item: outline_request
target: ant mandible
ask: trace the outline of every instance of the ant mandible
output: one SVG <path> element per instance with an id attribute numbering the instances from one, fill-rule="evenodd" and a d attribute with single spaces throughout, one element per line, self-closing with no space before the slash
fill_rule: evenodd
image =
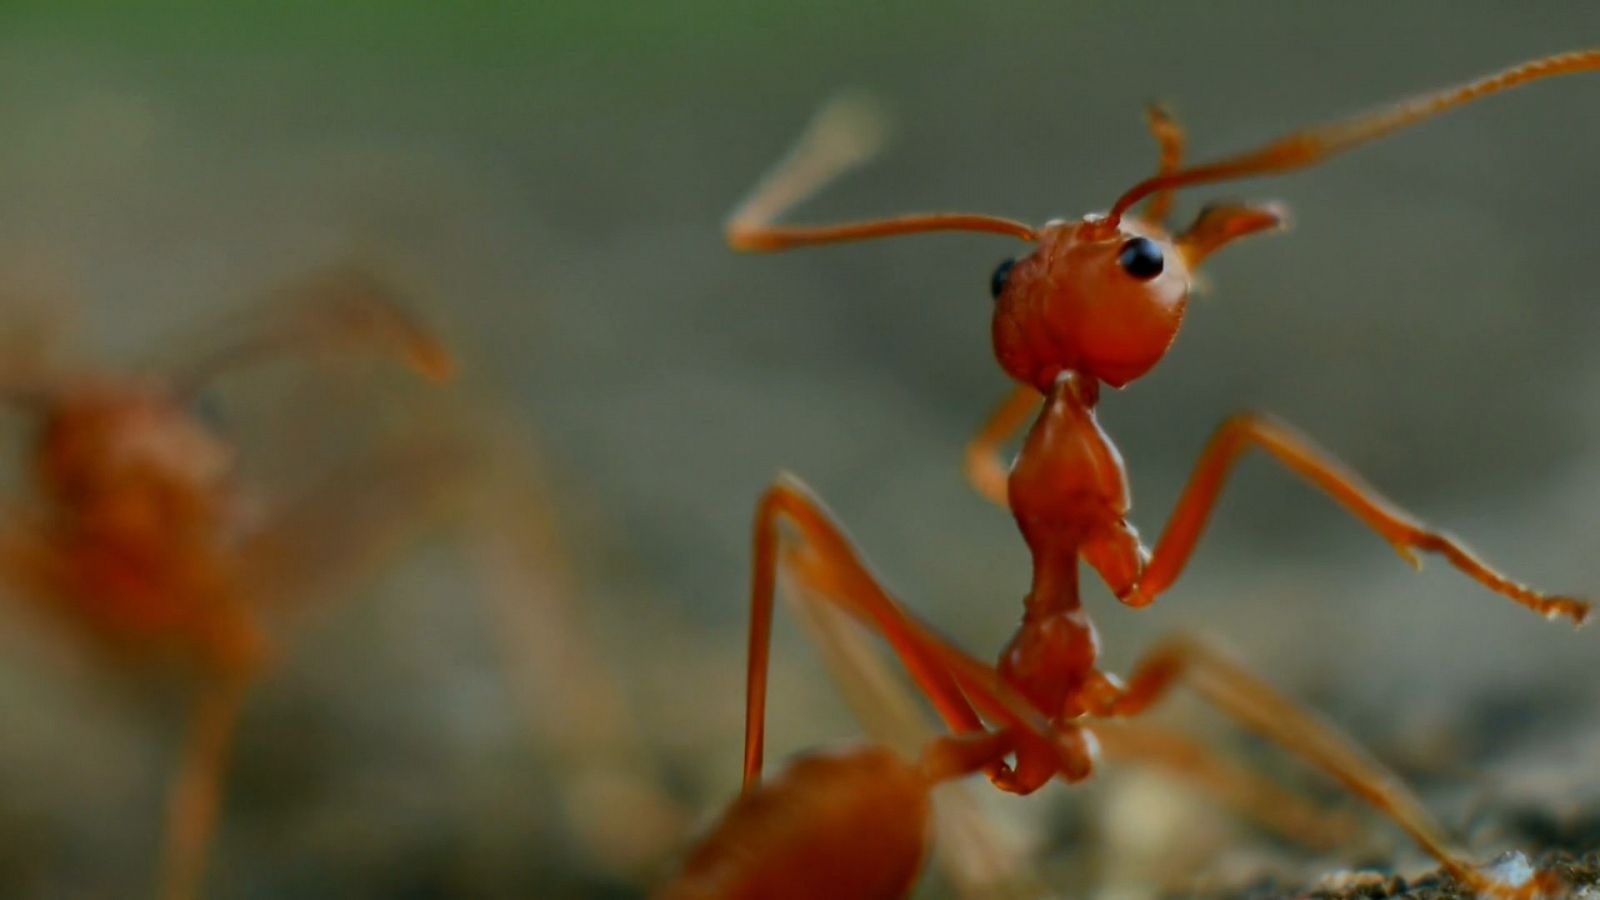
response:
<path id="1" fill-rule="evenodd" d="M 1165 356 L 1180 326 L 1196 268 L 1212 253 L 1238 238 L 1279 228 L 1285 215 L 1271 205 L 1218 204 L 1205 207 L 1188 229 L 1172 235 L 1163 224 L 1177 189 L 1297 170 L 1488 95 L 1544 78 L 1600 69 L 1600 48 L 1552 55 L 1348 120 L 1301 130 L 1248 152 L 1200 165 L 1181 167 L 1183 132 L 1158 109 L 1148 119 L 1161 150 L 1159 172 L 1127 189 L 1106 213 L 1034 226 L 975 213 L 915 215 L 829 226 L 774 225 L 785 211 L 873 153 L 877 139 L 860 109 L 846 104 L 826 108 L 789 155 L 730 217 L 726 239 L 737 250 L 764 251 L 933 231 L 971 231 L 1010 235 L 1038 246 L 994 272 L 993 348 L 1002 369 L 1020 385 L 987 421 L 967 451 L 967 475 L 983 496 L 1010 508 L 1032 556 L 1033 575 L 1020 627 L 994 667 L 975 659 L 941 637 L 885 592 L 823 504 L 797 480 L 782 477 L 760 497 L 755 523 L 744 784 L 755 792 L 761 769 L 773 595 L 780 562 L 884 637 L 953 734 L 936 747 L 935 778 L 982 769 L 1000 790 L 1028 794 L 1058 776 L 1071 783 L 1089 776 L 1094 761 L 1093 721 L 1139 716 L 1183 681 L 1243 723 L 1317 765 L 1393 820 L 1464 886 L 1498 896 L 1528 896 L 1555 886 L 1549 873 L 1511 887 L 1479 871 L 1454 849 L 1417 799 L 1357 746 L 1203 643 L 1173 639 L 1145 656 L 1125 682 L 1096 667 L 1097 637 L 1079 598 L 1078 560 L 1092 565 L 1124 605 L 1146 607 L 1175 582 L 1205 527 L 1232 465 L 1247 448 L 1257 447 L 1331 496 L 1415 565 L 1421 552 L 1436 553 L 1485 587 L 1544 616 L 1582 623 L 1591 609 L 1586 601 L 1538 592 L 1501 574 L 1452 537 L 1414 519 L 1294 430 L 1262 415 L 1242 414 L 1224 421 L 1204 451 L 1152 553 L 1128 521 L 1130 498 L 1121 455 L 1094 418 L 1102 384 L 1123 388 L 1151 370 Z M 1044 402 L 1008 471 L 1000 454 L 1005 441 L 1026 422 L 1041 394 Z M 782 542 L 785 524 L 799 540 Z M 1148 198 L 1142 216 L 1131 209 Z"/>

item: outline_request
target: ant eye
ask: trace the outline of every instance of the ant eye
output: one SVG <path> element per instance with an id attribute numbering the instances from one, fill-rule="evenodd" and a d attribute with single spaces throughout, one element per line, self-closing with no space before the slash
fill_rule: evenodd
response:
<path id="1" fill-rule="evenodd" d="M 991 277 L 990 289 L 992 297 L 997 299 L 1004 290 L 1016 261 L 1015 259 L 1006 259 L 997 266 Z"/>
<path id="2" fill-rule="evenodd" d="M 1158 244 L 1149 238 L 1137 237 L 1129 240 L 1123 245 L 1119 253 L 1118 261 L 1125 272 L 1134 278 L 1143 281 L 1148 281 L 1160 275 L 1164 268 L 1164 257 Z"/>

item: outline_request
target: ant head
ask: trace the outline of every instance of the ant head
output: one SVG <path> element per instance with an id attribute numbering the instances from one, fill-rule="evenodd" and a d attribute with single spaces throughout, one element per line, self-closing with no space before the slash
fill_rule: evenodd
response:
<path id="1" fill-rule="evenodd" d="M 1167 353 L 1181 325 L 1196 267 L 1212 252 L 1237 237 L 1281 225 L 1284 215 L 1273 207 L 1208 206 L 1188 230 L 1174 238 L 1152 223 L 1130 218 L 1117 221 L 1095 214 L 1076 222 L 1052 221 L 1038 231 L 1036 250 L 1019 259 L 1003 262 L 994 273 L 990 287 L 995 300 L 992 335 L 996 356 L 1009 375 L 1045 391 L 1062 371 L 1075 371 L 1119 388 L 1145 374 Z"/>
<path id="2" fill-rule="evenodd" d="M 843 98 L 823 108 L 789 156 L 757 185 L 729 218 L 725 237 L 736 250 L 766 251 L 935 231 L 965 231 L 1008 235 L 1037 245 L 1022 259 L 1005 261 L 994 274 L 994 349 L 1009 375 L 1045 391 L 1062 371 L 1075 371 L 1120 388 L 1149 371 L 1167 352 L 1181 323 L 1196 268 L 1207 255 L 1238 237 L 1282 225 L 1284 214 L 1271 206 L 1217 205 L 1206 208 L 1188 230 L 1171 237 L 1158 225 L 1174 192 L 1196 186 L 1297 171 L 1484 97 L 1539 79 L 1600 69 L 1600 48 L 1546 56 L 1446 89 L 1405 100 L 1353 118 L 1301 129 L 1248 151 L 1198 165 L 1179 166 L 1181 133 L 1161 111 L 1152 112 L 1151 125 L 1164 150 L 1160 171 L 1125 190 L 1104 216 L 1089 216 L 1078 222 L 1051 222 L 1039 230 L 1014 220 L 978 214 L 946 213 L 903 216 L 826 226 L 785 226 L 772 224 L 779 215 L 843 172 L 874 156 L 884 135 L 874 110 L 858 98 Z M 1131 210 L 1148 197 L 1156 211 L 1143 222 Z"/>
<path id="3" fill-rule="evenodd" d="M 77 505 L 91 505 L 120 497 L 125 506 L 135 495 L 204 497 L 219 489 L 229 480 L 234 458 L 233 449 L 164 384 L 154 380 L 93 378 L 71 384 L 48 406 L 35 452 L 39 475 L 50 496 L 61 502 Z"/>

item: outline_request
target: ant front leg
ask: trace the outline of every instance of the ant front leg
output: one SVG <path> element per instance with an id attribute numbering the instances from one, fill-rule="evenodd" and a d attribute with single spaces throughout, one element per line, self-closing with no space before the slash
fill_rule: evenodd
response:
<path id="1" fill-rule="evenodd" d="M 1199 539 L 1235 461 L 1251 446 L 1257 446 L 1283 465 L 1325 492 L 1388 542 L 1410 564 L 1421 565 L 1415 551 L 1435 553 L 1483 586 L 1548 618 L 1565 617 L 1581 625 L 1590 613 L 1590 604 L 1574 598 L 1545 594 L 1514 581 L 1495 570 L 1452 536 L 1427 527 L 1396 506 L 1314 444 L 1285 425 L 1258 414 L 1240 414 L 1225 421 L 1204 450 L 1154 552 L 1137 581 L 1125 587 L 1113 584 L 1123 602 L 1135 607 L 1147 605 L 1176 581 Z"/>
<path id="2" fill-rule="evenodd" d="M 1030 419 L 1040 400 L 1039 392 L 1027 384 L 1018 384 L 990 415 L 966 449 L 964 471 L 969 484 L 983 497 L 1002 508 L 1009 508 L 1008 486 L 1009 466 L 1003 455 L 1003 447 Z"/>
<path id="3" fill-rule="evenodd" d="M 749 634 L 744 782 L 747 790 L 759 780 L 764 750 L 764 717 L 775 589 L 778 572 L 782 521 L 791 524 L 803 539 L 802 549 L 792 551 L 786 561 L 803 567 L 808 586 L 874 627 L 889 642 L 924 694 L 932 700 L 947 725 L 958 731 L 980 731 L 983 725 L 948 670 L 934 656 L 922 629 L 879 585 L 856 554 L 849 539 L 816 498 L 796 478 L 782 477 L 764 493 L 758 503 L 754 532 L 754 560 L 751 591 L 751 629 Z"/>
<path id="4" fill-rule="evenodd" d="M 747 791 L 759 781 L 764 751 L 764 719 L 775 589 L 781 561 L 817 597 L 835 604 L 884 638 L 948 727 L 962 735 L 986 731 L 980 712 L 999 723 L 1002 729 L 1025 733 L 1030 751 L 1053 773 L 1074 780 L 1086 776 L 1093 760 L 1085 738 L 1076 728 L 1060 729 L 1052 726 L 1027 700 L 1003 683 L 994 668 L 977 660 L 940 638 L 888 594 L 866 567 L 848 537 L 809 490 L 795 478 L 784 476 L 767 489 L 758 503 L 754 531 L 754 561 L 751 590 L 751 626 L 748 649 L 746 731 L 744 782 Z M 1000 753 L 987 766 L 993 779 L 1005 786 L 1014 774 L 1000 762 Z M 798 540 L 793 545 L 783 545 L 783 525 L 792 528 Z"/>
<path id="5" fill-rule="evenodd" d="M 1483 874 L 1450 846 L 1450 842 L 1420 801 L 1393 773 L 1333 726 L 1274 690 L 1270 685 L 1222 653 L 1193 638 L 1176 637 L 1159 645 L 1135 666 L 1125 688 L 1106 676 L 1090 686 L 1085 698 L 1091 716 L 1119 719 L 1143 714 L 1180 683 L 1187 683 L 1208 701 L 1251 730 L 1318 767 L 1391 820 L 1456 879 L 1473 891 L 1496 897 L 1521 898 L 1538 896 L 1558 886 L 1552 873 L 1541 873 L 1519 886 L 1504 885 Z"/>

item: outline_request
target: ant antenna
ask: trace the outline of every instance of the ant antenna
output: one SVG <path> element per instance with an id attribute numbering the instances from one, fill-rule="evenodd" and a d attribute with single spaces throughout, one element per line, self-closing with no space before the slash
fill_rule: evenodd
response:
<path id="1" fill-rule="evenodd" d="M 1535 80 L 1600 69 L 1600 48 L 1563 53 L 1527 62 L 1466 83 L 1415 97 L 1357 117 L 1293 132 L 1256 150 L 1215 161 L 1147 178 L 1126 191 L 1114 204 L 1106 219 L 1106 227 L 1114 228 L 1133 205 L 1149 195 L 1193 185 L 1288 172 L 1308 167 L 1335 155 L 1482 98 Z"/>
<path id="2" fill-rule="evenodd" d="M 788 155 L 766 174 L 728 219 L 725 234 L 729 246 L 741 251 L 776 251 L 800 246 L 843 242 L 914 233 L 942 231 L 970 231 L 1008 235 L 1030 242 L 1038 239 L 1036 230 L 1022 222 L 993 216 L 955 213 L 920 214 L 826 226 L 777 226 L 772 223 L 785 212 L 805 200 L 839 176 L 877 156 L 887 138 L 886 116 L 869 94 L 849 93 L 834 98 L 820 109 Z"/>

